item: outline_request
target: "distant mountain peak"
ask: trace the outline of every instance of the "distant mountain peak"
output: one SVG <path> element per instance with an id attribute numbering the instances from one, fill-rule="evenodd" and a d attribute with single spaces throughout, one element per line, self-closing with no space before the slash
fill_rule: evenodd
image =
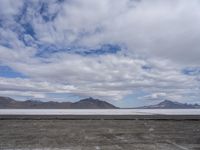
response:
<path id="1" fill-rule="evenodd" d="M 155 105 L 146 106 L 142 107 L 138 107 L 140 108 L 147 109 L 191 109 L 200 108 L 200 105 L 196 104 L 192 105 L 194 104 L 187 104 L 174 101 L 169 100 L 165 100 Z"/>
<path id="2" fill-rule="evenodd" d="M 166 104 L 164 105 L 173 104 L 181 104 L 181 103 L 173 101 L 167 100 L 165 100 L 163 101 L 158 104 Z"/>
<path id="3" fill-rule="evenodd" d="M 92 108 L 96 109 L 100 108 L 109 109 L 113 109 L 118 108 L 113 105 L 105 101 L 99 100 L 100 99 L 95 99 L 91 97 L 88 98 L 86 98 L 74 103 L 73 104 L 75 108 L 87 108 L 89 106 Z"/>
<path id="4" fill-rule="evenodd" d="M 161 102 L 162 104 L 163 102 L 166 103 L 173 103 L 173 101 L 167 100 L 167 99 Z"/>
<path id="5" fill-rule="evenodd" d="M 26 100 L 26 102 L 31 102 L 38 103 L 43 102 L 39 100 L 29 99 L 31 100 Z"/>
<path id="6" fill-rule="evenodd" d="M 160 103 L 178 103 L 180 102 L 169 100 L 165 99 L 165 100 Z"/>
<path id="7" fill-rule="evenodd" d="M 95 99 L 91 97 L 89 97 L 87 98 L 82 99 L 79 101 L 100 101 L 97 99 Z"/>

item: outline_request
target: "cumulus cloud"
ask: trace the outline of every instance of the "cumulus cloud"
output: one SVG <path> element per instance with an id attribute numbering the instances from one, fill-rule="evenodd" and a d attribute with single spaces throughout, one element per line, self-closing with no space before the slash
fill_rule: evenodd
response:
<path id="1" fill-rule="evenodd" d="M 5 15 L 2 17 L 6 17 L 6 18 L 14 15 L 19 12 L 19 11 L 23 4 L 23 1 L 19 0 L 18 0 L 14 3 L 13 4 L 13 0 L 2 0 L 1 3 L 0 7 L 0 11 L 1 15 Z"/>
<path id="2" fill-rule="evenodd" d="M 180 63 L 198 65 L 199 63 L 199 43 L 200 33 L 197 31 L 200 24 L 200 9 L 199 11 L 200 4 L 198 0 L 190 2 L 186 0 L 174 0 L 176 1 L 169 0 L 164 2 L 160 0 L 152 1 L 132 1 L 128 0 L 118 1 L 109 0 L 95 1 L 88 0 L 84 1 L 78 0 L 69 2 L 67 1 L 60 6 L 54 1 L 48 3 L 49 8 L 47 13 L 56 15 L 55 19 L 47 23 L 42 16 L 37 14 L 35 9 L 31 10 L 35 16 L 29 16 L 35 30 L 37 38 L 41 41 L 51 44 L 55 44 L 64 46 L 68 46 L 75 43 L 81 46 L 93 47 L 100 44 L 108 42 L 125 44 L 128 48 L 128 53 L 139 53 L 140 55 L 154 57 L 159 57 L 172 60 Z"/>
<path id="3" fill-rule="evenodd" d="M 50 93 L 65 93 L 83 96 L 92 96 L 108 100 L 110 99 L 121 100 L 126 96 L 139 90 L 147 94 L 141 97 L 149 100 L 166 99 L 178 100 L 185 99 L 197 99 L 199 91 L 199 72 L 191 75 L 183 71 L 186 67 L 199 67 L 200 45 L 199 46 L 200 35 L 199 29 L 200 21 L 200 2 L 197 0 L 190 1 L 184 0 L 170 0 L 166 1 L 158 0 L 103 0 L 99 1 L 89 0 L 58 1 L 58 0 L 41 1 L 37 0 L 23 1 L 21 0 L 16 3 L 11 3 L 12 0 L 4 0 L 0 2 L 0 35 L 0 64 L 5 65 L 25 75 L 28 78 L 19 78 L 9 79 L 5 77 L 0 79 L 0 94 L 30 95 L 37 97 L 45 98 Z M 101 52 L 102 45 L 111 44 L 112 54 L 107 51 Z M 119 51 L 113 48 L 115 45 L 120 46 Z"/>

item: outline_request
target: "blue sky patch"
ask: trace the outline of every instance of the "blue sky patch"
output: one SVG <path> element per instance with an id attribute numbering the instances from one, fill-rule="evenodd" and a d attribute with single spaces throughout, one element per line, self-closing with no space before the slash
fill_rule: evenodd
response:
<path id="1" fill-rule="evenodd" d="M 119 51 L 121 51 L 121 47 L 118 45 L 106 44 L 104 45 L 103 45 L 98 48 L 94 49 L 73 47 L 63 48 L 59 48 L 55 45 L 39 45 L 39 49 L 37 53 L 34 55 L 37 57 L 47 58 L 51 56 L 51 55 L 56 53 L 65 52 L 73 54 L 77 54 L 85 56 L 92 55 L 98 55 L 111 54 L 115 54 Z"/>
<path id="2" fill-rule="evenodd" d="M 28 34 L 34 37 L 35 35 L 34 29 L 33 28 L 31 24 L 29 23 L 26 23 L 22 24 L 22 26 L 24 30 L 24 34 Z"/>
<path id="3" fill-rule="evenodd" d="M 143 69 L 148 71 L 152 69 L 152 67 L 147 65 L 143 65 L 142 68 Z"/>
<path id="4" fill-rule="evenodd" d="M 47 58 L 49 57 L 53 54 L 61 52 L 68 52 L 72 49 L 68 48 L 64 49 L 65 48 L 61 49 L 63 48 L 59 48 L 55 45 L 47 45 L 43 44 L 45 45 L 38 45 L 38 50 L 36 54 L 35 55 L 36 57 Z"/>
<path id="5" fill-rule="evenodd" d="M 24 76 L 22 73 L 15 71 L 9 67 L 7 66 L 0 66 L 0 77 L 13 78 L 25 78 L 25 74 Z"/>
<path id="6" fill-rule="evenodd" d="M 48 3 L 42 3 L 41 6 L 39 13 L 41 14 L 42 18 L 45 22 L 49 22 L 54 20 L 57 16 L 58 12 L 55 12 L 51 14 L 48 12 L 49 6 L 48 8 Z"/>
<path id="7" fill-rule="evenodd" d="M 103 45 L 99 48 L 95 49 L 91 49 L 83 51 L 77 52 L 78 54 L 85 55 L 96 55 L 111 54 L 115 54 L 119 51 L 121 51 L 121 47 L 118 45 L 107 44 Z"/>
<path id="8" fill-rule="evenodd" d="M 200 73 L 200 67 L 194 67 L 192 68 L 186 68 L 182 70 L 182 73 L 186 75 L 192 75 L 190 76 L 195 75 L 199 75 Z"/>

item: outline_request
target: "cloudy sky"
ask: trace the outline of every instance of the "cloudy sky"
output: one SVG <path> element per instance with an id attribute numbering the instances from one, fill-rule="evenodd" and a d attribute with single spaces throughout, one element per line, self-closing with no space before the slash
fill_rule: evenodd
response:
<path id="1" fill-rule="evenodd" d="M 20 100 L 31 99 L 67 101 L 75 101 L 81 98 L 92 97 L 102 99 L 123 107 L 139 106 L 156 103 L 165 99 L 182 102 L 193 103 L 200 103 L 200 89 L 200 0 L 90 0 L 0 0 L 0 96 L 9 96 Z"/>

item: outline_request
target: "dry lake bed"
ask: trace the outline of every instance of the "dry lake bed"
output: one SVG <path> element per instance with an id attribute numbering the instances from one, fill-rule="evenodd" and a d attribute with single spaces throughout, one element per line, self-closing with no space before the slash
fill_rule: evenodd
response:
<path id="1" fill-rule="evenodd" d="M 44 116 L 40 118 L 39 114 L 33 117 L 30 114 L 24 118 L 16 118 L 11 114 L 11 119 L 8 114 L 0 115 L 0 149 L 7 150 L 49 150 L 200 150 L 200 119 L 196 115 L 197 119 L 196 120 L 191 112 L 189 115 L 176 115 L 171 119 L 165 115 L 146 115 L 149 116 L 159 116 L 159 118 L 149 117 L 145 119 L 138 118 L 137 115 L 126 118 L 127 114 L 123 117 L 115 115 L 114 119 L 110 118 L 112 115 L 108 118 L 96 115 L 96 117 L 86 118 L 78 114 L 78 118 L 67 118 L 51 117 L 49 118 Z M 139 116 L 144 117 L 144 114 Z"/>

